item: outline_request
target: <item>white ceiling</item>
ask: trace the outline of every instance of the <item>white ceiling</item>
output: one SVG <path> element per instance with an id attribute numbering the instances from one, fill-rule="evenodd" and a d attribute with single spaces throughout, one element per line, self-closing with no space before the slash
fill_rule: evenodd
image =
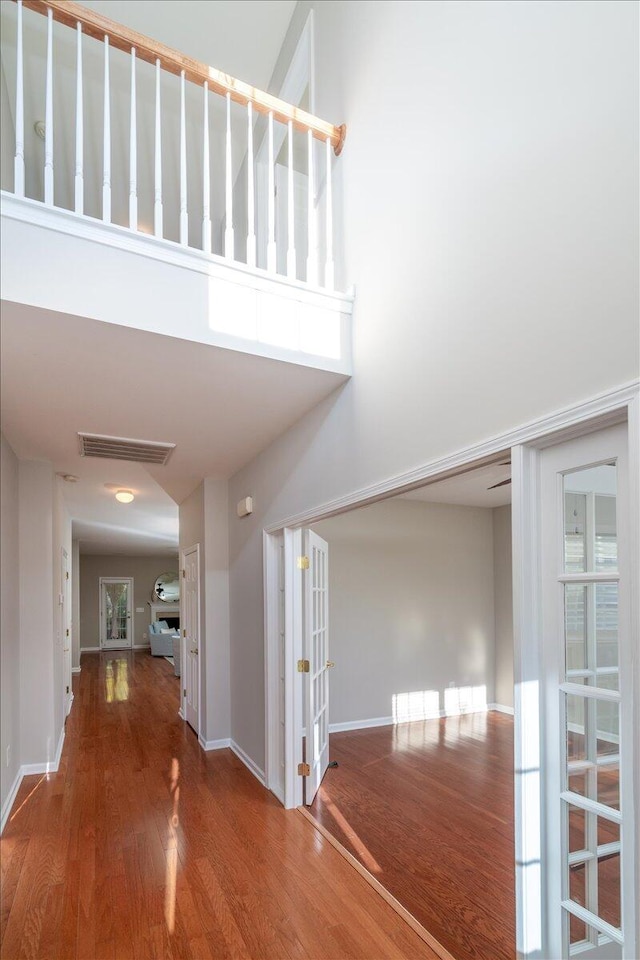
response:
<path id="1" fill-rule="evenodd" d="M 83 551 L 149 554 L 157 543 L 161 549 L 175 549 L 177 542 L 177 506 L 207 476 L 230 476 L 346 379 L 341 375 L 123 327 L 3 302 L 1 407 L 3 432 L 19 458 L 52 461 L 55 471 L 80 476 L 78 484 L 64 483 L 64 491 Z M 166 467 L 142 465 L 80 457 L 77 436 L 78 431 L 177 444 Z M 104 483 L 121 485 L 134 491 L 137 499 L 130 505 L 119 505 Z"/>
<path id="2" fill-rule="evenodd" d="M 493 508 L 511 503 L 511 485 L 507 484 L 492 490 L 488 488 L 510 477 L 511 469 L 509 464 L 503 465 L 509 458 L 508 454 L 501 459 L 501 463 L 480 467 L 451 478 L 434 483 L 401 495 L 398 498 L 469 506 Z"/>

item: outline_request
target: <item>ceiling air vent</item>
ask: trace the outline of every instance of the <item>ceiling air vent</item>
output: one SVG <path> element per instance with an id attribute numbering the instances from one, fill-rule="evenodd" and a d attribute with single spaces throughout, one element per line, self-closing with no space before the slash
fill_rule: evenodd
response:
<path id="1" fill-rule="evenodd" d="M 78 433 L 80 444 L 80 452 L 81 456 L 115 459 L 127 461 L 160 465 L 165 465 L 175 447 L 173 443 L 164 443 L 82 433 Z"/>

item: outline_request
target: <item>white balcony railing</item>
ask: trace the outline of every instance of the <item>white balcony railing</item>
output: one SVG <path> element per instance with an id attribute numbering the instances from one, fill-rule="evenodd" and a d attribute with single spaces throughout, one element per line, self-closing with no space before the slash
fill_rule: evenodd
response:
<path id="1" fill-rule="evenodd" d="M 15 154 L 12 193 L 89 218 L 199 250 L 215 259 L 222 258 L 330 291 L 334 288 L 332 166 L 343 145 L 346 128 L 333 125 L 84 8 L 66 0 L 17 0 L 3 32 L 3 54 L 11 101 L 15 103 Z"/>

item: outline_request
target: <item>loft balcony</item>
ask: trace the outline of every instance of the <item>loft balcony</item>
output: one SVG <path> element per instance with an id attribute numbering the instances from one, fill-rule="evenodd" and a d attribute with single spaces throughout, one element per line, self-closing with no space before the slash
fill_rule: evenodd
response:
<path id="1" fill-rule="evenodd" d="M 2 235 L 3 300 L 171 336 L 350 376 L 350 345 L 353 296 L 335 290 L 333 187 L 346 131 L 78 5 L 64 0 L 3 0 L 2 51 L 3 94 Z"/>

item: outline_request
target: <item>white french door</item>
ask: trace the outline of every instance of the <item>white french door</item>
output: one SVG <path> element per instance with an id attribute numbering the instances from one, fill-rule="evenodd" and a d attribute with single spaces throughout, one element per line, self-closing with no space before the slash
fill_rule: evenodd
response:
<path id="1" fill-rule="evenodd" d="M 544 733 L 542 756 L 543 809 L 546 827 L 542 853 L 547 945 L 544 957 L 635 958 L 633 795 L 634 736 L 633 719 L 633 663 L 631 645 L 628 473 L 626 423 L 542 450 L 540 457 L 540 557 L 542 600 L 542 701 Z"/>
<path id="2" fill-rule="evenodd" d="M 200 568 L 199 545 L 195 545 L 184 552 L 182 565 L 183 573 L 181 596 L 181 618 L 183 642 L 183 664 L 181 668 L 184 696 L 184 711 L 185 719 L 198 735 L 199 734 L 200 648 Z"/>
<path id="3" fill-rule="evenodd" d="M 305 530 L 304 539 L 305 557 L 308 563 L 303 582 L 303 646 L 305 665 L 305 687 L 304 696 L 306 736 L 306 762 L 309 768 L 305 778 L 305 804 L 310 805 L 313 801 L 329 763 L 329 683 L 328 669 L 333 665 L 328 659 L 329 615 L 328 562 L 328 544 L 311 530 Z"/>
<path id="4" fill-rule="evenodd" d="M 100 644 L 102 649 L 117 649 L 130 648 L 132 644 L 132 622 L 133 578 L 109 578 L 100 578 Z"/>

